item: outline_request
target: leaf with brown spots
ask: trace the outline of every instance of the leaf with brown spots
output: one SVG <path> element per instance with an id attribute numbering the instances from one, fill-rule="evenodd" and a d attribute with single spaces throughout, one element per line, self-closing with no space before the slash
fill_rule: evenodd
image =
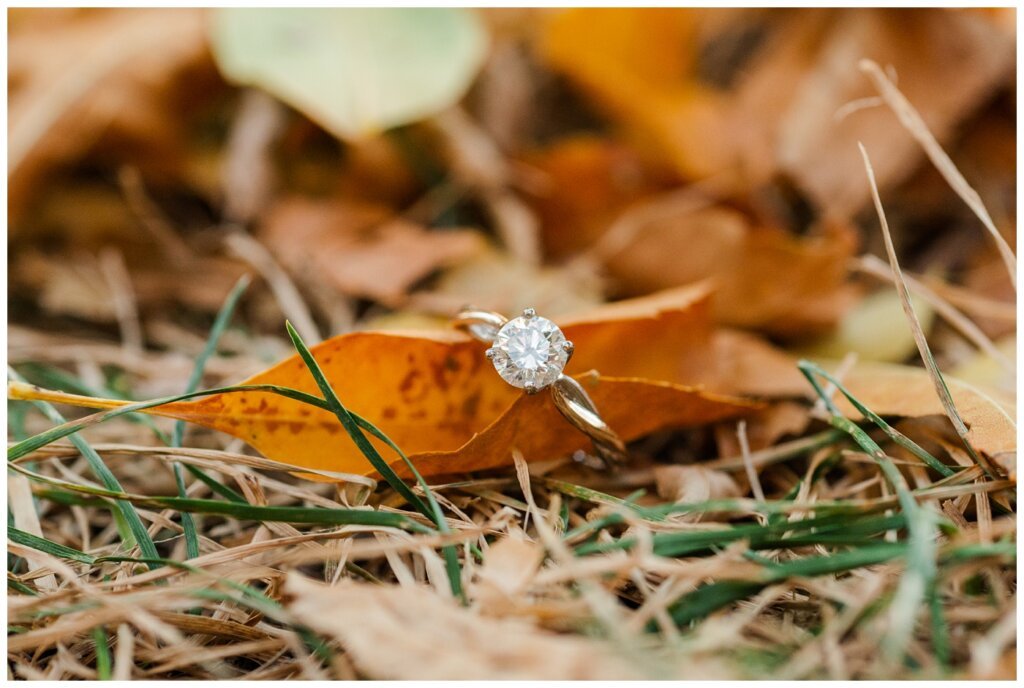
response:
<path id="1" fill-rule="evenodd" d="M 501 381 L 484 355 L 485 345 L 452 330 L 429 333 L 359 332 L 331 338 L 311 350 L 344 405 L 376 425 L 404 450 L 423 474 L 461 472 L 508 465 L 514 448 L 531 460 L 553 459 L 587 447 L 589 440 L 560 417 L 547 393 L 529 397 Z M 744 413 L 756 405 L 682 385 L 703 364 L 710 336 L 707 311 L 710 288 L 700 285 L 608 305 L 560 323 L 578 351 L 566 371 L 583 382 L 608 424 L 628 441 L 663 428 L 702 425 Z M 331 413 L 267 392 L 236 392 L 156 407 L 151 412 L 213 428 L 245 440 L 269 458 L 301 467 L 337 472 L 368 474 L 373 470 Z M 297 355 L 241 383 L 279 385 L 317 394 L 316 383 Z"/>

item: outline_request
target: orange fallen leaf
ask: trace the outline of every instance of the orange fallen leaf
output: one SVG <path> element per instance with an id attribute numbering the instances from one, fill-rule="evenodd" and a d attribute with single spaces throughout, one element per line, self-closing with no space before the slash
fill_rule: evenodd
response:
<path id="1" fill-rule="evenodd" d="M 594 135 L 574 135 L 552 142 L 549 146 L 531 151 L 523 156 L 523 161 L 546 176 L 547 182 L 530 194 L 529 200 L 541 223 L 545 255 L 561 261 L 593 246 L 628 205 L 654 193 L 668 189 L 672 181 L 666 172 L 654 168 L 631 147 L 607 137 Z"/>
<path id="2" fill-rule="evenodd" d="M 865 406 L 881 416 L 921 417 L 930 415 L 943 416 L 944 411 L 928 373 L 923 368 L 875 363 L 864 363 L 856 366 L 842 377 L 843 385 Z M 949 376 L 944 377 L 958 411 L 969 429 L 968 439 L 975 449 L 993 457 L 1015 453 L 1017 448 L 1016 403 L 998 392 L 985 390 Z M 840 410 L 854 419 L 859 415 L 846 400 L 837 394 L 836 398 Z"/>
<path id="3" fill-rule="evenodd" d="M 501 381 L 484 355 L 485 345 L 452 330 L 432 333 L 359 332 L 335 337 L 311 349 L 344 405 L 376 425 L 402 448 L 424 474 L 459 472 L 508 465 L 513 447 L 532 460 L 552 459 L 586 447 L 589 440 L 560 417 L 548 394 L 528 396 Z M 566 336 L 576 343 L 576 355 L 566 370 L 582 381 L 607 422 L 627 441 L 663 428 L 706 424 L 747 412 L 757 406 L 744 400 L 711 394 L 672 382 L 688 374 L 684 362 L 688 351 L 699 357 L 708 339 L 706 311 L 710 290 L 705 284 L 614 304 L 561 323 Z M 306 468 L 368 475 L 373 470 L 332 414 L 269 392 L 225 393 L 154 408 L 151 413 L 184 420 L 240 437 L 271 459 Z M 296 355 L 241 383 L 280 385 L 318 394 L 314 379 Z M 586 374 L 596 368 L 603 376 Z"/>
<path id="4" fill-rule="evenodd" d="M 690 78 L 696 66 L 698 55 L 698 39 L 702 14 L 697 10 L 681 10 L 673 8 L 574 8 L 555 15 L 547 26 L 541 47 L 543 55 L 550 64 L 571 78 L 609 112 L 632 129 L 632 133 L 651 150 L 659 150 L 687 176 L 700 177 L 721 170 L 731 162 L 732 149 L 721 144 L 730 138 L 727 122 L 717 116 L 724 97 L 713 89 Z"/>
<path id="5" fill-rule="evenodd" d="M 588 439 L 567 426 L 547 394 L 520 396 L 490 425 L 454 451 L 424 452 L 411 458 L 422 473 L 433 474 L 472 471 L 503 466 L 511 463 L 510 448 L 517 448 L 531 461 L 557 458 L 588 447 Z M 605 420 L 626 442 L 665 428 L 703 425 L 739 415 L 757 408 L 755 404 L 734 398 L 707 393 L 695 388 L 634 378 L 614 378 L 599 376 L 578 376 Z M 409 473 L 402 464 L 393 465 L 399 474 L 408 477 Z"/>

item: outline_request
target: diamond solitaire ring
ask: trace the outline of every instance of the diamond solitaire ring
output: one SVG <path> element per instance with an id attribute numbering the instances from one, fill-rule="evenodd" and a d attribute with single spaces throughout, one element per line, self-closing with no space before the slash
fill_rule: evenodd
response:
<path id="1" fill-rule="evenodd" d="M 554 322 L 538 315 L 532 308 L 525 309 L 519 317 L 508 319 L 498 313 L 466 307 L 454 319 L 454 324 L 475 338 L 491 345 L 485 352 L 501 377 L 512 386 L 525 390 L 527 394 L 534 394 L 550 386 L 554 404 L 567 420 L 591 439 L 597 454 L 608 466 L 625 460 L 625 447 L 621 440 L 601 418 L 590 397 L 579 383 L 561 372 L 573 354 L 574 346 Z"/>

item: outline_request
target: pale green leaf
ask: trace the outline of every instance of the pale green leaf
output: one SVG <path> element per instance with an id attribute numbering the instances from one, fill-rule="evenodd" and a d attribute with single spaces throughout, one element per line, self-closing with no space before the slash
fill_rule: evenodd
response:
<path id="1" fill-rule="evenodd" d="M 486 36 L 479 19 L 471 10 L 452 8 L 348 8 L 258 9 L 224 8 L 215 12 L 212 33 L 212 49 L 222 72 L 229 81 L 262 89 L 297 109 L 342 139 L 352 139 L 426 118 L 454 104 L 466 92 L 485 56 Z"/>
<path id="2" fill-rule="evenodd" d="M 895 289 L 885 288 L 866 296 L 846 314 L 833 333 L 815 342 L 800 352 L 803 356 L 822 358 L 841 359 L 849 353 L 856 353 L 860 361 L 901 362 L 916 352 L 912 330 L 908 327 L 899 297 Z M 924 330 L 928 332 L 934 321 L 934 309 L 922 299 L 912 297 L 911 301 Z"/>

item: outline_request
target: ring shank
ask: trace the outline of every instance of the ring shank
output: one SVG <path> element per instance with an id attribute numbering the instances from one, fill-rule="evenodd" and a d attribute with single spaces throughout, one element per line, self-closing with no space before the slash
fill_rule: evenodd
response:
<path id="1" fill-rule="evenodd" d="M 565 418 L 574 426 L 590 438 L 599 457 L 610 465 L 620 464 L 626 459 L 626 450 L 623 442 L 618 436 L 601 418 L 593 402 L 580 383 L 562 373 L 551 386 L 553 402 Z"/>
<path id="2" fill-rule="evenodd" d="M 507 317 L 495 312 L 475 309 L 467 307 L 460 311 L 454 318 L 452 322 L 456 327 L 465 331 L 477 340 L 490 344 L 494 341 L 496 334 L 507 321 Z"/>

